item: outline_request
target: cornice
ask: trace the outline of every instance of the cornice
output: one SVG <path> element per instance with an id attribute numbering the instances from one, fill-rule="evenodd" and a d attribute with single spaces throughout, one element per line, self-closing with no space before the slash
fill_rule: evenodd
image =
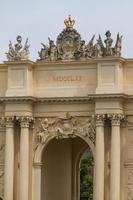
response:
<path id="1" fill-rule="evenodd" d="M 30 65 L 34 65 L 36 63 L 34 61 L 28 60 L 22 60 L 20 61 L 4 61 L 4 64 L 8 65 L 6 66 L 13 65 L 25 65 L 23 64 L 28 65 L 26 64 Z"/>
<path id="2" fill-rule="evenodd" d="M 102 62 L 117 62 L 124 63 L 126 61 L 125 58 L 121 57 L 106 57 L 102 58 L 92 58 L 85 60 L 81 60 L 65 61 L 49 61 L 37 60 L 36 63 L 38 66 L 43 66 L 41 65 L 45 66 L 46 64 L 46 66 L 61 65 L 80 65 L 84 64 L 82 65 L 89 64 L 96 64 Z"/>
<path id="3" fill-rule="evenodd" d="M 0 63 L 0 67 L 2 67 L 12 65 L 21 65 L 25 64 L 39 66 L 49 66 L 49 67 L 54 65 L 54 66 L 58 65 L 59 66 L 64 65 L 62 66 L 67 65 L 79 65 L 94 64 L 110 62 L 118 62 L 124 64 L 128 64 L 133 63 L 133 58 L 114 57 L 105 57 L 103 58 L 91 58 L 87 60 L 81 60 L 65 61 L 44 61 L 38 60 L 34 61 L 30 60 L 12 61 L 3 61 L 3 63 Z"/>
<path id="4" fill-rule="evenodd" d="M 121 101 L 126 100 L 133 99 L 133 95 L 128 96 L 130 95 L 120 94 L 89 94 L 88 96 L 78 97 L 56 97 L 42 98 L 29 96 L 17 97 L 0 97 L 0 103 L 13 103 L 17 101 L 18 102 L 23 102 L 40 103 L 71 103 L 76 102 L 80 103 L 85 102 L 90 102 L 92 103 L 97 101 L 108 100 L 117 100 Z"/>

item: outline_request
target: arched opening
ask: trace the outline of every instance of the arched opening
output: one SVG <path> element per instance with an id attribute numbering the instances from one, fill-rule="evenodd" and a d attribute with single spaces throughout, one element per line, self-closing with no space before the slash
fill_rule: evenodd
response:
<path id="1" fill-rule="evenodd" d="M 83 156 L 83 152 L 90 147 L 88 145 L 84 140 L 79 137 L 75 137 L 73 138 L 57 139 L 55 138 L 50 141 L 44 149 L 44 150 L 42 154 L 42 162 L 43 164 L 41 170 L 41 200 L 73 200 L 79 200 L 80 198 L 80 181 L 79 177 L 80 173 L 80 164 L 82 159 L 80 158 Z"/>

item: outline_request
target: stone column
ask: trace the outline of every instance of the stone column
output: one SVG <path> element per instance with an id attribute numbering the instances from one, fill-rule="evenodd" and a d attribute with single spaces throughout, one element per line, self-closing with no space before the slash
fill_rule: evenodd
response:
<path id="1" fill-rule="evenodd" d="M 43 163 L 36 163 L 34 164 L 33 175 L 33 200 L 41 200 L 41 169 L 43 165 Z"/>
<path id="2" fill-rule="evenodd" d="M 95 181 L 94 185 L 95 189 L 94 194 L 95 200 L 104 200 L 104 115 L 96 115 L 96 142 L 95 146 L 96 144 L 95 159 Z"/>
<path id="3" fill-rule="evenodd" d="M 29 126 L 30 118 L 26 117 L 22 117 L 20 120 L 21 131 L 20 140 L 20 200 L 28 200 L 29 198 Z"/>
<path id="4" fill-rule="evenodd" d="M 14 117 L 7 117 L 6 120 L 6 131 L 5 148 L 5 167 L 4 184 L 4 199 L 7 200 L 13 200 L 14 198 L 13 199 L 14 181 Z"/>
<path id="5" fill-rule="evenodd" d="M 119 114 L 113 114 L 111 117 L 112 130 L 111 137 L 111 161 L 110 178 L 110 200 L 120 200 L 120 123 L 123 116 Z"/>

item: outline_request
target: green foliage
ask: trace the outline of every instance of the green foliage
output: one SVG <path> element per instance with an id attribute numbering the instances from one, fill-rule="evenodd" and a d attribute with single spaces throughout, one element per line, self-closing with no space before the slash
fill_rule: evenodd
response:
<path id="1" fill-rule="evenodd" d="M 80 173 L 80 199 L 83 200 L 92 200 L 93 198 L 93 159 L 92 155 L 88 155 L 81 160 Z"/>

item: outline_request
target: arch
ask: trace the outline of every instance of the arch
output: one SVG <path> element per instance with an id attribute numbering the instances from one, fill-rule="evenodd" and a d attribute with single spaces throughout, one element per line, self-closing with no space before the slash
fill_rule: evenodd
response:
<path id="1" fill-rule="evenodd" d="M 52 135 L 51 137 L 47 136 L 47 139 L 46 137 L 45 142 L 39 144 L 36 149 L 34 155 L 34 164 L 37 164 L 42 163 L 42 156 L 43 152 L 51 140 L 52 140 L 58 136 L 56 135 Z M 81 134 L 75 133 L 75 138 L 76 136 L 80 138 L 87 143 L 91 150 L 94 158 L 95 160 L 95 147 L 93 143 L 90 139 L 90 138 L 82 136 Z"/>
<path id="2" fill-rule="evenodd" d="M 34 152 L 33 169 L 33 185 L 32 183 L 33 200 L 37 199 L 40 200 L 41 200 L 41 196 L 42 178 L 42 172 L 43 166 L 45 166 L 43 158 L 43 155 L 45 150 L 51 141 L 55 139 L 59 140 L 64 139 L 72 139 L 79 138 L 86 143 L 86 147 L 87 145 L 91 150 L 94 158 L 95 160 L 95 143 L 93 138 L 92 140 L 89 134 L 83 134 L 83 132 L 77 131 L 78 132 L 74 132 L 74 134 L 59 133 L 55 132 L 51 134 L 52 133 L 44 134 L 43 132 L 43 137 L 40 138 L 42 142 L 37 143 L 37 145 Z M 73 175 L 77 178 L 72 180 L 74 180 L 74 187 L 76 187 L 74 191 L 75 196 L 74 200 L 78 199 L 76 198 L 78 194 L 77 186 L 75 186 L 75 184 L 78 180 L 77 177 L 77 173 Z M 77 157 L 78 159 L 79 157 L 83 151 L 83 149 L 82 149 Z M 77 171 L 73 171 L 74 174 Z M 78 162 L 75 159 L 76 163 Z M 76 169 L 77 168 L 73 169 L 76 170 Z M 76 168 L 76 165 L 75 166 Z"/>

